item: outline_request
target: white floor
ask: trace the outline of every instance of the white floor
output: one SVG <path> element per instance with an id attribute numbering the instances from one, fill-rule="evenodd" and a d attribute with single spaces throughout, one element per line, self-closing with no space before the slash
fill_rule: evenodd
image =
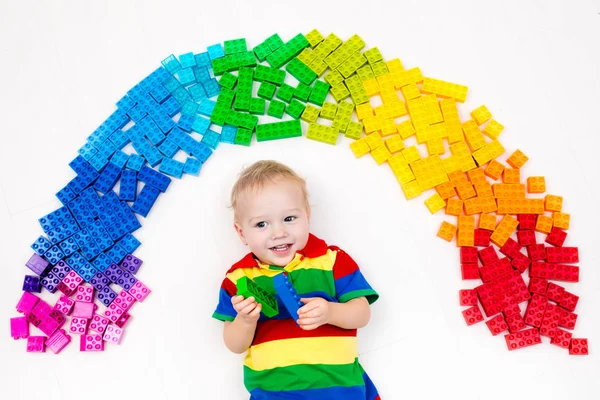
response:
<path id="1" fill-rule="evenodd" d="M 413 2 L 315 2 L 309 0 L 286 5 L 281 2 L 122 2 L 40 1 L 3 2 L 0 6 L 0 42 L 3 56 L 0 71 L 2 125 L 0 132 L 0 248 L 3 289 L 0 293 L 0 314 L 6 329 L 0 344 L 0 398 L 23 399 L 245 399 L 239 356 L 231 355 L 221 343 L 221 324 L 210 318 L 225 269 L 247 251 L 236 238 L 227 206 L 228 192 L 242 164 L 269 157 L 286 162 L 307 177 L 314 211 L 312 232 L 348 250 L 382 298 L 374 305 L 371 323 L 359 333 L 361 360 L 385 399 L 425 399 L 446 397 L 466 399 L 597 399 L 600 392 L 600 279 L 598 265 L 600 178 L 599 150 L 600 6 L 597 1 Z M 567 244 L 581 247 L 581 283 L 565 285 L 581 297 L 575 336 L 590 338 L 590 357 L 573 357 L 544 340 L 543 345 L 509 353 L 502 337 L 492 337 L 484 324 L 466 328 L 458 302 L 458 290 L 475 284 L 460 281 L 457 249 L 434 236 L 444 215 L 430 216 L 419 198 L 407 203 L 387 166 L 378 167 L 369 156 L 355 161 L 344 138 L 334 147 L 301 138 L 255 145 L 250 148 L 222 144 L 197 177 L 187 176 L 162 195 L 137 235 L 143 244 L 136 254 L 145 261 L 138 276 L 154 291 L 143 304 L 135 305 L 122 345 L 109 347 L 105 353 L 79 353 L 76 343 L 57 356 L 25 353 L 24 341 L 15 342 L 8 336 L 8 319 L 14 315 L 31 243 L 42 232 L 36 219 L 60 206 L 54 195 L 74 175 L 67 165 L 90 133 L 112 112 L 116 101 L 171 53 L 199 52 L 213 43 L 245 36 L 252 47 L 277 31 L 285 40 L 316 27 L 326 34 L 333 32 L 345 39 L 358 32 L 370 47 L 378 46 L 386 59 L 399 57 L 406 67 L 419 66 L 425 75 L 470 86 L 469 96 L 461 115 L 484 103 L 507 129 L 500 138 L 509 152 L 519 148 L 530 157 L 522 175 L 546 175 L 548 192 L 564 196 L 564 209 L 573 215 Z"/>

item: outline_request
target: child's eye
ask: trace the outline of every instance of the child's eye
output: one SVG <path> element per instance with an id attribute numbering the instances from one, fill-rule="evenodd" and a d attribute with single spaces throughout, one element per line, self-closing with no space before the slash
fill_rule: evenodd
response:
<path id="1" fill-rule="evenodd" d="M 266 226 L 266 222 L 262 221 L 260 222 L 258 222 L 255 226 L 255 227 L 260 228 L 264 228 Z"/>
<path id="2" fill-rule="evenodd" d="M 288 216 L 283 220 L 286 222 L 290 222 L 294 221 L 297 217 L 295 216 Z"/>

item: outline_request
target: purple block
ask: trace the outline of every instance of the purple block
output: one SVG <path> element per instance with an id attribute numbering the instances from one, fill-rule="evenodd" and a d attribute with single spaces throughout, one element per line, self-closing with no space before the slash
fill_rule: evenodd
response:
<path id="1" fill-rule="evenodd" d="M 103 273 L 99 272 L 94 275 L 90 281 L 90 283 L 97 291 L 101 291 L 103 287 L 104 287 L 110 284 L 111 282 L 108 277 L 106 277 Z"/>
<path id="2" fill-rule="evenodd" d="M 46 345 L 53 353 L 57 354 L 65 347 L 70 343 L 71 337 L 65 333 L 63 329 L 55 331 L 46 341 Z"/>
<path id="3" fill-rule="evenodd" d="M 133 275 L 128 272 L 125 271 L 117 281 L 117 284 L 123 288 L 123 289 L 128 290 L 137 282 L 137 280 Z"/>
<path id="4" fill-rule="evenodd" d="M 66 262 L 61 260 L 52 268 L 51 273 L 61 280 L 65 278 L 72 269 Z"/>
<path id="5" fill-rule="evenodd" d="M 38 275 L 42 275 L 44 271 L 48 266 L 49 262 L 44 259 L 40 256 L 38 254 L 34 253 L 31 257 L 26 264 L 26 266 Z"/>
<path id="6" fill-rule="evenodd" d="M 53 293 L 55 292 L 61 280 L 51 272 L 50 271 L 41 281 L 41 285 L 50 292 Z"/>
<path id="7" fill-rule="evenodd" d="M 22 290 L 27 292 L 31 292 L 40 293 L 41 289 L 40 278 L 37 276 L 26 275 L 24 279 Z"/>
<path id="8" fill-rule="evenodd" d="M 102 303 L 104 305 L 107 307 L 111 305 L 111 304 L 117 296 L 117 293 L 109 286 L 105 286 L 102 290 L 97 293 L 97 297 Z"/>
<path id="9" fill-rule="evenodd" d="M 117 283 L 119 278 L 122 276 L 125 271 L 118 267 L 118 265 L 114 263 L 112 263 L 104 273 L 104 274 L 111 282 L 116 283 Z"/>
<path id="10" fill-rule="evenodd" d="M 142 260 L 136 257 L 131 254 L 127 254 L 124 260 L 121 262 L 120 267 L 124 270 L 129 272 L 132 274 L 136 274 L 141 266 L 143 262 Z"/>
<path id="11" fill-rule="evenodd" d="M 33 309 L 40 299 L 36 296 L 28 292 L 24 292 L 21 297 L 16 307 L 17 312 L 22 313 L 28 314 Z"/>
<path id="12" fill-rule="evenodd" d="M 10 319 L 11 335 L 15 340 L 20 339 L 20 338 L 25 339 L 29 337 L 29 325 L 28 321 L 26 317 L 17 317 Z"/>

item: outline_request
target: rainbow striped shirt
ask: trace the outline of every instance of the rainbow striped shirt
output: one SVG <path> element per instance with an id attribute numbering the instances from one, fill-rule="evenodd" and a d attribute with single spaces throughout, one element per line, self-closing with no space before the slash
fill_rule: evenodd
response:
<path id="1" fill-rule="evenodd" d="M 376 389 L 358 361 L 356 329 L 349 330 L 330 325 L 324 325 L 314 330 L 308 331 L 299 328 L 279 299 L 279 314 L 271 319 L 262 314 L 257 325 L 255 336 L 244 360 L 244 383 L 251 396 L 250 400 L 296 399 L 327 400 L 337 399 L 354 400 L 379 400 Z M 242 276 L 247 276 L 271 294 L 276 294 L 271 277 L 286 271 L 298 293 L 303 297 L 321 297 L 332 302 L 344 302 L 363 296 L 371 303 L 377 300 L 378 294 L 373 290 L 360 271 L 358 266 L 348 254 L 334 246 L 329 246 L 322 240 L 311 234 L 305 247 L 286 267 L 277 267 L 263 264 L 250 253 L 231 267 L 221 285 L 219 301 L 213 317 L 223 321 L 233 321 L 237 315 L 231 303 L 231 298 L 236 292 L 235 282 Z"/>

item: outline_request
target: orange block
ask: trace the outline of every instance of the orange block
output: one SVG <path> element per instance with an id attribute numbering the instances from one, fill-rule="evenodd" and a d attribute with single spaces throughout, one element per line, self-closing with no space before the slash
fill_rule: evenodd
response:
<path id="1" fill-rule="evenodd" d="M 497 198 L 525 198 L 525 184 L 492 184 L 494 195 Z"/>
<path id="2" fill-rule="evenodd" d="M 565 230 L 569 229 L 570 223 L 570 214 L 566 213 L 558 212 L 554 212 L 553 215 L 553 226 Z"/>
<path id="3" fill-rule="evenodd" d="M 553 226 L 553 219 L 554 218 L 543 215 L 538 215 L 537 219 L 536 224 L 535 230 L 539 232 L 548 234 L 550 233 Z"/>
<path id="4" fill-rule="evenodd" d="M 449 242 L 451 242 L 455 236 L 456 234 L 457 228 L 456 226 L 445 221 L 443 221 L 438 231 L 437 236 Z"/>
<path id="5" fill-rule="evenodd" d="M 545 207 L 546 211 L 562 212 L 562 207 L 563 197 L 549 194 L 545 196 Z"/>
<path id="6" fill-rule="evenodd" d="M 544 207 L 544 199 L 526 198 L 497 198 L 497 214 L 543 214 L 545 210 Z"/>
<path id="7" fill-rule="evenodd" d="M 480 197 L 479 196 L 481 205 L 482 211 L 480 212 L 487 213 L 497 211 L 498 208 L 496 200 L 493 196 L 487 196 L 485 197 Z"/>
<path id="8" fill-rule="evenodd" d="M 463 206 L 463 201 L 459 199 L 455 198 L 449 198 L 447 201 L 445 213 L 449 215 L 452 215 L 459 216 L 462 214 Z"/>
<path id="9" fill-rule="evenodd" d="M 492 231 L 495 230 L 496 226 L 496 215 L 492 214 L 481 214 L 479 218 L 479 227 L 480 229 L 484 229 Z"/>
<path id="10" fill-rule="evenodd" d="M 458 216 L 458 227 L 457 246 L 467 246 L 471 247 L 474 246 L 474 216 Z"/>
<path id="11" fill-rule="evenodd" d="M 505 215 L 496 228 L 490 237 L 490 241 L 499 247 L 502 247 L 508 239 L 516 229 L 519 223 L 516 219 L 508 215 Z"/>
<path id="12" fill-rule="evenodd" d="M 519 150 L 516 150 L 506 161 L 511 167 L 516 168 L 520 168 L 528 161 L 528 157 L 523 153 Z"/>
<path id="13" fill-rule="evenodd" d="M 458 195 L 459 198 L 463 200 L 477 196 L 476 195 L 476 194 L 472 184 L 468 182 L 461 182 L 463 183 L 458 183 L 456 186 L 456 191 Z"/>
<path id="14" fill-rule="evenodd" d="M 437 192 L 441 197 L 443 200 L 447 199 L 456 195 L 456 192 L 454 188 L 454 183 L 450 181 L 448 181 L 436 186 L 435 188 Z"/>
<path id="15" fill-rule="evenodd" d="M 520 169 L 512 168 L 505 168 L 503 174 L 503 183 L 512 184 L 516 184 L 520 183 Z"/>
<path id="16" fill-rule="evenodd" d="M 463 172 L 459 170 L 452 172 L 448 174 L 448 177 L 455 185 L 464 182 L 468 182 L 467 178 L 464 172 Z"/>
<path id="17" fill-rule="evenodd" d="M 467 173 L 468 176 L 470 181 L 473 185 L 481 183 L 487 183 L 487 180 L 485 176 L 484 170 L 480 168 L 476 168 L 476 169 L 469 170 Z"/>
<path id="18" fill-rule="evenodd" d="M 464 201 L 464 207 L 466 216 L 467 215 L 471 215 L 475 214 L 483 212 L 482 211 L 482 207 L 480 199 L 478 197 L 474 197 Z"/>
<path id="19" fill-rule="evenodd" d="M 474 187 L 479 197 L 483 197 L 494 196 L 492 188 L 492 187 L 487 181 L 478 184 L 474 184 Z"/>
<path id="20" fill-rule="evenodd" d="M 492 160 L 488 165 L 485 170 L 485 175 L 495 180 L 497 180 L 501 177 L 503 172 L 505 168 L 501 163 L 495 160 Z"/>

